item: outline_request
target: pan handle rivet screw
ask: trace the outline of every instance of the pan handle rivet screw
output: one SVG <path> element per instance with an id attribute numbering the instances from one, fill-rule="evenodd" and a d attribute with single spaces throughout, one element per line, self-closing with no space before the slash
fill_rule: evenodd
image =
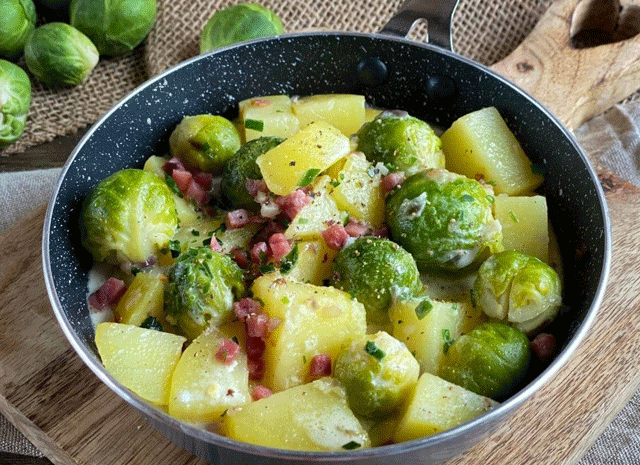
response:
<path id="1" fill-rule="evenodd" d="M 388 75 L 388 71 L 386 65 L 378 58 L 373 56 L 369 56 L 362 59 L 358 64 L 356 69 L 357 71 L 357 79 L 363 84 L 367 86 L 376 86 L 382 84 L 386 79 Z"/>

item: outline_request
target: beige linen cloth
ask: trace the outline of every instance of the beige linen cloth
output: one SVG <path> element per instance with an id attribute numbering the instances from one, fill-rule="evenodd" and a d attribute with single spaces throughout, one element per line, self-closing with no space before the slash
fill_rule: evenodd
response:
<path id="1" fill-rule="evenodd" d="M 165 69 L 197 54 L 199 32 L 209 15 L 218 9 L 242 0 L 158 0 L 158 15 L 156 23 L 144 46 L 122 57 L 102 59 L 86 84 L 77 88 L 53 91 L 39 84 L 34 85 L 32 106 L 25 133 L 19 142 L 2 152 L 2 156 L 18 154 L 27 148 L 76 131 L 94 122 L 121 98 L 147 79 Z M 488 65 L 502 59 L 522 41 L 552 0 L 460 0 L 453 23 L 454 48 L 460 54 Z M 575 131 L 578 140 L 593 163 L 610 171 L 640 187 L 640 98 L 634 97 L 586 123 Z M 378 32 L 405 0 L 256 0 L 272 9 L 282 18 L 286 31 L 296 31 L 310 28 Z M 47 202 L 55 185 L 60 169 L 10 173 L 0 173 L 0 234 L 36 207 Z M 640 465 L 640 392 L 622 411 L 581 461 L 579 465 L 622 464 Z M 42 456 L 6 419 L 0 416 L 0 452 Z M 420 41 L 425 29 L 418 27 L 411 37 Z"/>

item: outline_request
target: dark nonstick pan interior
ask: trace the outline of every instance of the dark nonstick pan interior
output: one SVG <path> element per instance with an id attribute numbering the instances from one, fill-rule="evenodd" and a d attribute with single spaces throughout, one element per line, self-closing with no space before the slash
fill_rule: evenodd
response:
<path id="1" fill-rule="evenodd" d="M 545 182 L 541 189 L 547 198 L 551 223 L 558 238 L 564 267 L 564 299 L 567 309 L 556 321 L 554 331 L 562 347 L 572 349 L 582 337 L 600 299 L 606 277 L 610 242 L 606 207 L 596 176 L 568 131 L 535 101 L 484 67 L 432 46 L 378 35 L 319 33 L 289 35 L 235 46 L 185 62 L 142 86 L 118 105 L 88 132 L 66 165 L 49 208 L 44 234 L 43 253 L 47 283 L 53 305 L 62 326 L 80 355 L 103 380 L 106 376 L 96 356 L 92 328 L 86 304 L 87 274 L 92 262 L 88 253 L 81 248 L 78 221 L 82 201 L 100 180 L 123 167 L 141 166 L 150 155 L 167 153 L 169 133 L 186 114 L 212 113 L 235 117 L 238 101 L 252 96 L 275 94 L 304 95 L 326 93 L 353 93 L 365 95 L 368 102 L 382 108 L 407 110 L 410 114 L 444 128 L 466 113 L 488 106 L 496 106 L 530 158 L 545 170 Z M 424 454 L 436 440 L 427 439 L 381 448 L 375 460 L 366 452 L 350 455 L 374 463 L 396 463 L 382 458 L 387 452 L 397 458 L 406 452 L 423 461 L 432 456 Z M 502 405 L 493 418 L 498 419 L 532 393 L 531 385 Z M 457 439 L 453 429 L 447 437 L 451 444 L 437 455 L 442 458 L 464 446 L 471 438 Z M 202 451 L 202 438 L 196 438 L 193 449 L 213 460 L 218 456 L 215 448 Z M 241 450 L 243 446 L 223 438 L 217 443 Z M 556 363 L 539 378 L 528 380 L 538 387 Z M 326 457 L 330 455 L 298 454 L 295 457 Z M 473 429 L 466 428 L 466 436 L 474 436 Z M 163 421 L 163 414 L 157 412 L 154 419 Z M 214 436 L 206 432 L 205 443 Z M 254 463 L 269 463 L 262 458 Z"/>

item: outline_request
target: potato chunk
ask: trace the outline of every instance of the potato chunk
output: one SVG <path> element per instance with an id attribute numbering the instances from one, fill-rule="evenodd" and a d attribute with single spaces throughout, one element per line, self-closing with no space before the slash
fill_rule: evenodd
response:
<path id="1" fill-rule="evenodd" d="M 256 161 L 270 191 L 278 195 L 287 195 L 299 187 L 310 185 L 319 174 L 349 152 L 350 148 L 349 139 L 336 128 L 325 122 L 317 122 L 309 125 L 264 154 L 260 155 Z"/>
<path id="2" fill-rule="evenodd" d="M 454 122 L 451 126 L 441 137 L 442 145 L 446 161 L 446 169 L 472 178 L 483 177 L 485 181 L 493 184 L 496 194 L 505 193 L 512 196 L 531 191 L 540 185 L 543 180 L 541 175 L 534 173 L 531 162 L 495 107 L 488 107 L 463 116 Z"/>
<path id="3" fill-rule="evenodd" d="M 182 347 L 187 338 L 172 334 L 119 323 L 104 322 L 99 324 L 96 329 L 95 340 L 97 348 L 103 364 L 109 373 L 123 385 L 143 398 L 155 404 L 164 405 L 168 404 L 171 377 L 182 352 Z"/>
<path id="4" fill-rule="evenodd" d="M 266 370 L 263 383 L 277 392 L 304 383 L 307 376 L 311 359 L 318 354 L 329 354 L 334 361 L 342 344 L 352 338 L 364 335 L 366 329 L 365 312 L 364 306 L 344 292 L 331 287 L 325 287 L 296 282 L 274 273 L 257 278 L 252 287 L 254 297 L 264 302 L 264 312 L 272 318 L 279 318 L 281 322 L 268 338 L 264 357 Z"/>
<path id="5" fill-rule="evenodd" d="M 115 308 L 114 313 L 117 322 L 136 326 L 140 326 L 149 316 L 153 316 L 162 323 L 166 322 L 163 308 L 164 298 L 164 286 L 167 280 L 164 275 L 145 273 L 138 273 Z"/>
<path id="6" fill-rule="evenodd" d="M 291 270 L 287 275 L 288 278 L 301 282 L 317 285 L 322 285 L 323 281 L 329 278 L 332 264 L 337 251 L 328 247 L 324 240 L 317 240 L 313 241 L 302 241 L 298 243 L 298 259 Z"/>
<path id="7" fill-rule="evenodd" d="M 300 123 L 300 128 L 304 128 L 309 124 L 313 122 L 323 121 L 331 124 L 337 128 L 346 136 L 350 136 L 356 133 L 365 121 L 365 99 L 363 95 L 345 94 L 320 94 L 301 98 L 293 103 L 293 111 Z"/>
<path id="8" fill-rule="evenodd" d="M 205 332 L 193 341 L 184 352 L 177 365 L 172 379 L 169 403 L 169 414 L 177 418 L 192 422 L 211 422 L 219 419 L 220 415 L 228 408 L 244 404 L 251 401 L 248 382 L 248 372 L 246 356 L 242 351 L 229 363 L 225 363 L 216 355 L 224 338 L 221 334 Z"/>
<path id="9" fill-rule="evenodd" d="M 450 383 L 432 374 L 424 373 L 419 380 L 413 396 L 410 400 L 394 436 L 396 442 L 407 441 L 420 438 L 453 428 L 478 416 L 499 404 L 489 398 L 480 396 L 457 385 Z"/>
<path id="10" fill-rule="evenodd" d="M 326 451 L 364 448 L 370 445 L 368 435 L 348 407 L 346 393 L 340 383 L 331 378 L 323 378 L 311 383 L 289 389 L 239 408 L 230 410 L 224 419 L 223 431 L 230 438 L 263 446 L 293 450 Z"/>
<path id="11" fill-rule="evenodd" d="M 502 224 L 503 243 L 505 250 L 514 250 L 534 256 L 549 264 L 549 239 L 547 206 L 545 196 L 512 196 L 501 195 L 496 197 L 494 206 L 495 218 Z"/>
<path id="12" fill-rule="evenodd" d="M 290 137 L 298 131 L 299 127 L 299 123 L 297 117 L 293 114 L 291 100 L 289 96 L 285 95 L 273 95 L 250 98 L 239 102 L 240 121 L 244 130 L 245 141 L 249 141 L 260 137 L 269 136 L 275 136 L 283 138 Z"/>

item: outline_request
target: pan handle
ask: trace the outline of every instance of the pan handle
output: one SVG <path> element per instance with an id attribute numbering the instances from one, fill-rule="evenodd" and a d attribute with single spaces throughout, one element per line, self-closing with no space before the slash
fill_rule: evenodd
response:
<path id="1" fill-rule="evenodd" d="M 451 22 L 458 0 L 407 0 L 402 6 L 400 10 L 390 19 L 380 32 L 383 34 L 402 37 L 407 37 L 418 19 L 425 19 L 427 22 L 428 37 L 427 42 L 452 51 L 451 28 Z"/>

